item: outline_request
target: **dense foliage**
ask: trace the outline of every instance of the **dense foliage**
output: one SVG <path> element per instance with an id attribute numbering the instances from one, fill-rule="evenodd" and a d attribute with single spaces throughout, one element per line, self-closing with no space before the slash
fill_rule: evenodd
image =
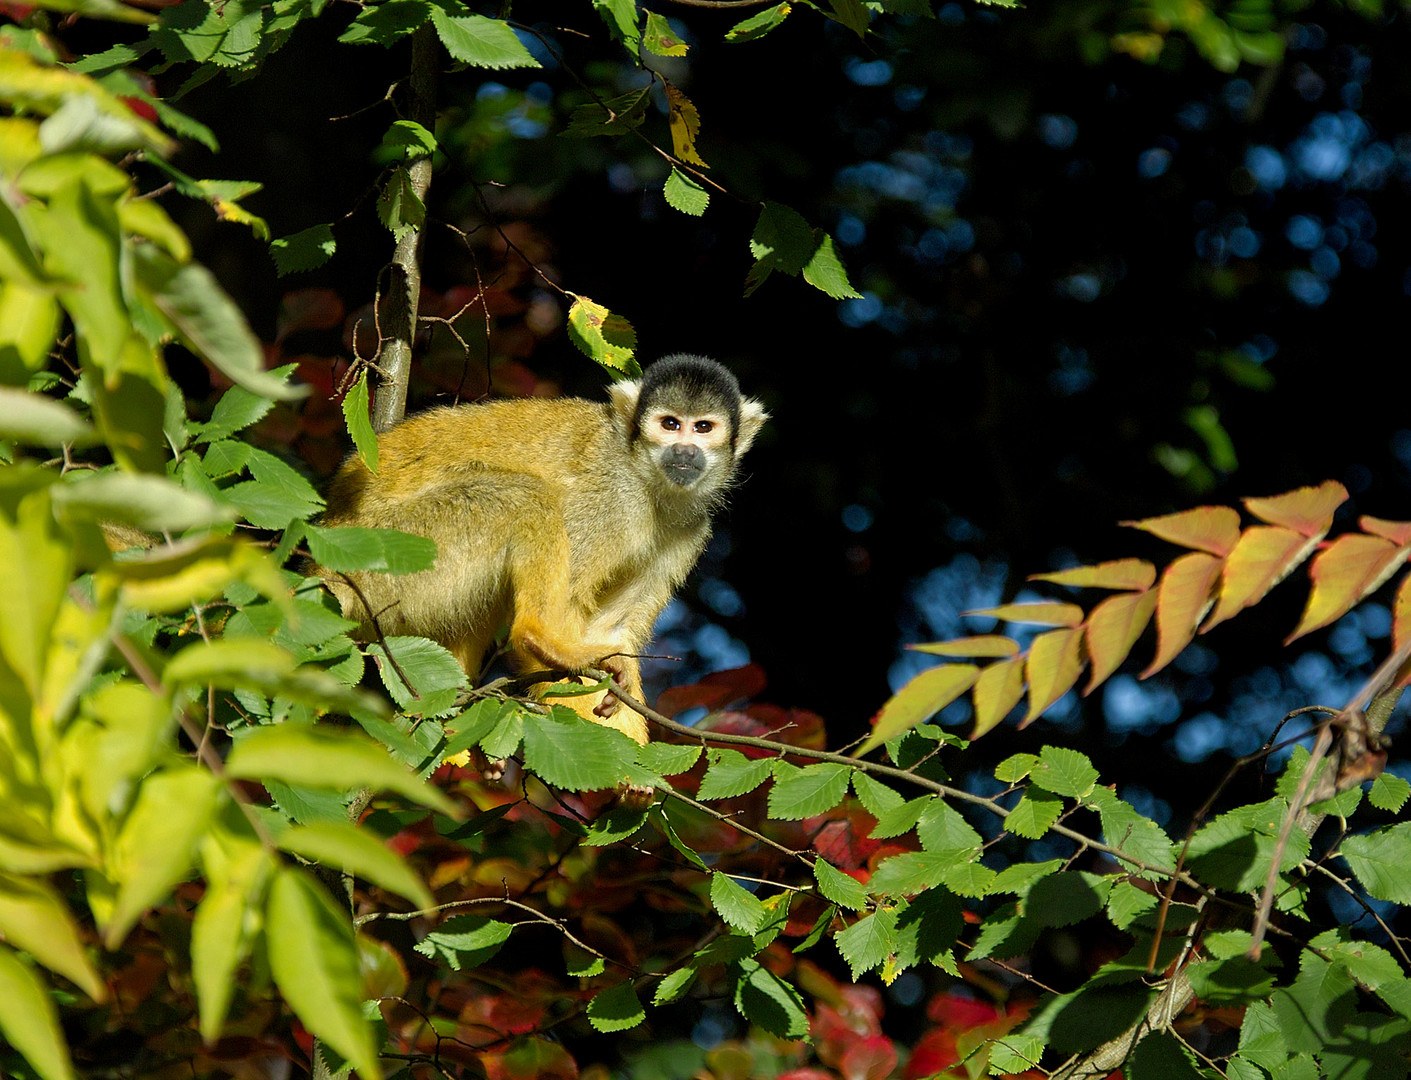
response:
<path id="1" fill-rule="evenodd" d="M 1185 550 L 1172 559 L 1121 558 L 1039 575 L 1052 595 L 979 612 L 1009 630 L 921 645 L 946 660 L 875 696 L 872 735 L 839 752 L 815 712 L 766 704 L 762 669 L 740 666 L 638 704 L 660 738 L 648 746 L 520 696 L 512 680 L 472 688 L 446 649 L 418 638 L 358 642 L 306 565 L 407 574 L 433 564 L 431 544 L 393 531 L 319 527 L 322 500 L 303 467 L 328 468 L 337 427 L 372 464 L 376 430 L 400 416 L 405 398 L 535 390 L 534 345 L 559 331 L 610 372 L 637 370 L 636 312 L 572 291 L 541 232 L 518 223 L 490 180 L 558 184 L 594 163 L 652 175 L 659 207 L 735 237 L 734 288 L 767 305 L 779 289 L 871 304 L 840 257 L 849 229 L 881 212 L 854 205 L 833 232 L 749 178 L 743 145 L 711 149 L 685 60 L 707 32 L 737 49 L 823 22 L 910 65 L 937 12 L 919 0 L 759 6 L 679 21 L 621 0 L 579 5 L 572 28 L 474 11 L 453 0 L 385 0 L 346 14 L 316 1 L 182 0 L 155 17 L 114 0 L 24 10 L 0 38 L 0 435 L 0 539 L 12 579 L 0 602 L 0 1062 L 12 1076 L 409 1076 L 847 1077 L 978 1075 L 1285 1078 L 1403 1076 L 1411 1050 L 1411 962 L 1394 920 L 1408 893 L 1407 781 L 1385 772 L 1387 724 L 1411 650 L 1411 525 L 1369 516 L 1335 527 L 1348 490 L 1335 481 L 1230 506 L 1207 506 L 1130 523 Z M 1060 744 L 982 758 L 1007 716 L 1027 725 L 1055 707 L 1087 672 L 1086 691 L 1112 680 L 1154 621 L 1153 673 L 1306 566 L 1311 585 L 1295 637 L 1326 626 L 1386 588 L 1392 649 L 1358 692 L 1271 729 L 1176 833 L 1081 751 Z M 379 229 L 360 315 L 328 289 L 293 290 L 262 342 L 229 282 L 192 256 L 192 206 L 269 245 L 271 276 L 308 272 L 362 251 L 352 205 L 310 199 L 318 213 L 277 237 L 249 207 L 255 184 L 199 178 L 174 163 L 178 139 L 218 149 L 212 128 L 181 108 L 185 95 L 231 93 L 333 19 L 341 65 L 397 64 L 396 115 L 358 153 L 376 164 L 362 214 Z M 1280 59 L 1289 34 L 1267 4 L 1105 7 L 1061 36 L 1091 53 L 1154 59 L 1188 41 L 1217 71 Z M 512 764 L 496 783 L 451 762 L 473 746 Z M 346 325 L 337 361 L 301 350 L 300 338 Z M 453 183 L 438 219 L 429 192 L 468 159 L 484 186 Z M 964 247 L 964 223 L 939 207 L 930 246 Z M 624 780 L 660 791 L 647 810 L 612 806 Z M 70 56 L 98 16 L 135 26 Z M 969 693 L 968 739 L 933 718 Z M 466 285 L 424 285 L 426 267 L 459 261 Z M 523 69 L 554 79 L 510 87 L 491 76 Z M 564 135 L 557 148 L 515 137 L 526 126 Z M 1222 427 L 1194 418 L 1217 460 Z"/>

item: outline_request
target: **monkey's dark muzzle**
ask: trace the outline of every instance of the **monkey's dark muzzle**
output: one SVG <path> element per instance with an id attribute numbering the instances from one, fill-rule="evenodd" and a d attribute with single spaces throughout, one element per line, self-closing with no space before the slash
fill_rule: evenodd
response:
<path id="1" fill-rule="evenodd" d="M 688 486 L 696 482 L 704 472 L 706 461 L 705 454 L 699 447 L 675 445 L 665 449 L 662 453 L 660 464 L 667 478 L 673 483 L 679 486 Z"/>

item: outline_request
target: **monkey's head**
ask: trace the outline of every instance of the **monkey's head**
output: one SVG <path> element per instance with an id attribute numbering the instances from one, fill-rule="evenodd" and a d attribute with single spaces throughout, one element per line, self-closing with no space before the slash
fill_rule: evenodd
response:
<path id="1" fill-rule="evenodd" d="M 734 472 L 738 460 L 748 448 L 768 416 L 759 402 L 742 396 L 735 376 L 720 364 L 703 356 L 676 354 L 661 359 L 647 368 L 641 379 L 618 383 L 610 389 L 613 405 L 624 424 L 628 445 L 651 481 L 664 494 L 709 501 L 723 492 Z"/>

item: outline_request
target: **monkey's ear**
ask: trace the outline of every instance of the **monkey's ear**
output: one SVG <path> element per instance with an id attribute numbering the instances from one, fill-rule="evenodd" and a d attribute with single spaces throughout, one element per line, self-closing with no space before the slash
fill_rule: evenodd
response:
<path id="1" fill-rule="evenodd" d="M 769 419 L 769 415 L 758 400 L 742 397 L 736 438 L 735 453 L 736 458 L 745 453 L 766 421 Z"/>
<path id="2" fill-rule="evenodd" d="M 617 381 L 608 387 L 609 400 L 614 413 L 622 419 L 630 423 L 634 416 L 641 389 L 641 379 Z"/>

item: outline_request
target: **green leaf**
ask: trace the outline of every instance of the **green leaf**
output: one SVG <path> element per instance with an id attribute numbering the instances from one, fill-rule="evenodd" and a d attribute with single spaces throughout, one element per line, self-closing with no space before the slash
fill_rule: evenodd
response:
<path id="1" fill-rule="evenodd" d="M 776 4 L 738 23 L 727 32 L 724 39 L 728 42 L 743 42 L 756 40 L 779 26 L 789 14 L 793 5 L 787 2 Z"/>
<path id="2" fill-rule="evenodd" d="M 45 396 L 6 387 L 0 387 L 0 437 L 23 445 L 47 447 L 58 447 L 66 443 L 81 446 L 92 445 L 100 439 L 97 431 L 68 406 Z"/>
<path id="3" fill-rule="evenodd" d="M 640 366 L 634 356 L 637 342 L 635 330 L 628 320 L 587 298 L 574 295 L 568 318 L 568 331 L 571 340 L 583 353 L 608 370 L 634 376 L 640 373 Z"/>
<path id="4" fill-rule="evenodd" d="M 443 646 L 422 637 L 394 636 L 369 645 L 366 651 L 375 661 L 384 684 L 402 711 L 419 716 L 442 716 L 453 710 L 458 695 L 468 682 L 464 670 L 452 654 Z"/>
<path id="5" fill-rule="evenodd" d="M 277 275 L 282 277 L 292 273 L 308 271 L 324 265 L 336 252 L 336 241 L 330 224 L 320 223 L 285 237 L 277 238 L 270 242 L 270 251 L 276 266 Z M 369 10 L 378 12 L 391 5 L 384 4 Z"/>
<path id="6" fill-rule="evenodd" d="M 1130 1080 L 1202 1080 L 1203 1076 L 1188 1048 L 1176 1037 L 1165 1032 L 1153 1032 L 1139 1043 L 1132 1054 L 1125 1073 Z"/>
<path id="7" fill-rule="evenodd" d="M 414 946 L 415 950 L 435 962 L 445 964 L 457 971 L 478 967 L 493 957 L 510 937 L 514 925 L 479 916 L 460 915 L 448 919 Z"/>
<path id="8" fill-rule="evenodd" d="M 637 748 L 637 762 L 655 774 L 665 777 L 681 775 L 690 770 L 700 758 L 703 748 L 698 745 L 677 745 L 659 742 L 651 742 Z"/>
<path id="9" fill-rule="evenodd" d="M 1009 756 L 995 768 L 995 778 L 1002 783 L 1015 784 L 1026 778 L 1039 759 L 1036 755 L 1024 753 Z"/>
<path id="10" fill-rule="evenodd" d="M 769 816 L 783 820 L 799 820 L 827 812 L 839 804 L 847 792 L 853 767 L 839 763 L 823 762 L 800 769 L 781 764 L 776 770 L 775 781 L 768 798 Z"/>
<path id="11" fill-rule="evenodd" d="M 917 824 L 917 837 L 925 851 L 953 850 L 974 850 L 977 854 L 983 841 L 978 832 L 968 824 L 958 811 L 940 798 L 933 798 L 924 809 Z"/>
<path id="12" fill-rule="evenodd" d="M 1241 1055 L 1257 1065 L 1270 1070 L 1285 1064 L 1289 1053 L 1277 1016 L 1271 1006 L 1265 1003 L 1253 1003 L 1246 1008 L 1244 1022 L 1240 1027 L 1239 1048 Z"/>
<path id="13" fill-rule="evenodd" d="M 305 784 L 340 790 L 365 787 L 393 791 L 412 801 L 454 817 L 460 817 L 458 806 L 435 787 L 422 781 L 394 761 L 384 749 L 357 733 L 288 723 L 251 729 L 238 736 L 225 765 L 228 776 L 260 781 L 268 777 L 296 785 Z"/>
<path id="14" fill-rule="evenodd" d="M 765 905 L 756 897 L 724 873 L 718 872 L 712 875 L 710 894 L 712 906 L 724 921 L 732 927 L 750 934 L 756 933 L 764 926 L 767 916 Z"/>
<path id="15" fill-rule="evenodd" d="M 408 161 L 432 155 L 439 148 L 434 134 L 422 125 L 411 120 L 395 120 L 384 134 L 376 153 L 380 160 Z"/>
<path id="16" fill-rule="evenodd" d="M 225 439 L 259 421 L 273 408 L 273 401 L 267 397 L 255 394 L 238 385 L 226 391 L 217 402 L 213 409 L 210 421 L 203 425 L 194 441 L 198 443 Z"/>
<path id="17" fill-rule="evenodd" d="M 615 40 L 622 42 L 635 63 L 637 59 L 640 45 L 640 32 L 638 28 L 638 14 L 635 0 L 592 0 L 593 7 L 597 10 Z"/>
<path id="18" fill-rule="evenodd" d="M 47 968 L 62 975 L 78 986 L 95 1001 L 102 1002 L 106 995 L 104 984 L 89 960 L 70 910 L 58 893 L 43 880 L 0 872 L 0 938 L 28 954 Z"/>
<path id="19" fill-rule="evenodd" d="M 802 273 L 806 281 L 835 298 L 856 297 L 834 248 L 832 239 L 821 230 L 813 228 L 797 211 L 780 203 L 765 202 L 750 242 L 750 249 L 756 261 L 746 278 L 745 296 L 751 295 L 775 269 L 793 276 Z M 872 747 L 865 743 L 858 753 L 864 753 Z M 962 669 L 972 665 L 954 665 Z"/>
<path id="20" fill-rule="evenodd" d="M 204 834 L 223 786 L 208 772 L 189 765 L 168 769 L 148 776 L 141 784 L 135 802 L 116 839 L 109 874 L 119 890 L 103 934 L 108 949 L 116 949 L 140 916 L 150 907 L 164 899 L 189 873 L 194 863 L 197 845 Z"/>
<path id="21" fill-rule="evenodd" d="M 490 69 L 537 68 L 541 66 L 524 45 L 507 22 L 473 14 L 465 14 L 464 4 L 438 1 L 432 5 L 431 18 L 437 34 L 453 59 L 459 62 Z"/>
<path id="22" fill-rule="evenodd" d="M 1411 782 L 1393 774 L 1381 773 L 1373 780 L 1368 797 L 1371 804 L 1378 809 L 1394 812 L 1399 812 L 1411 795 Z"/>
<path id="23" fill-rule="evenodd" d="M 1099 812 L 1104 841 L 1125 855 L 1159 871 L 1173 871 L 1176 863 L 1176 854 L 1171 840 L 1162 828 L 1106 788 L 1095 787 L 1083 802 Z M 1161 877 L 1160 872 L 1144 871 L 1140 875 L 1154 880 Z"/>
<path id="24" fill-rule="evenodd" d="M 616 136 L 635 129 L 643 122 L 651 102 L 650 89 L 638 89 L 614 96 L 597 100 L 572 108 L 561 134 L 568 137 Z"/>
<path id="25" fill-rule="evenodd" d="M 645 1019 L 645 1012 L 630 981 L 624 982 L 601 991 L 590 1001 L 586 1011 L 589 1021 L 596 1031 L 607 1033 L 626 1030 L 636 1027 Z"/>
<path id="26" fill-rule="evenodd" d="M 305 531 L 311 555 L 321 568 L 336 572 L 350 572 L 366 570 L 395 574 L 407 574 L 429 569 L 435 562 L 437 551 L 435 542 L 428 538 L 394 530 L 358 527 L 330 527 L 305 525 Z"/>
<path id="27" fill-rule="evenodd" d="M 282 867 L 273 878 L 265 910 L 266 959 L 277 987 L 305 1027 L 353 1064 L 361 1076 L 374 1080 L 382 1077 L 376 1040 L 361 1008 L 361 974 L 352 931 L 346 912 L 340 912 L 328 893 L 304 872 Z"/>
<path id="28" fill-rule="evenodd" d="M 817 858 L 814 863 L 813 870 L 820 894 L 825 898 L 840 906 L 856 911 L 864 909 L 867 904 L 867 889 L 853 877 L 836 868 L 823 858 Z"/>
<path id="29" fill-rule="evenodd" d="M 820 232 L 817 247 L 802 271 L 803 279 L 833 299 L 849 299 L 860 298 L 861 294 L 851 285 L 841 260 L 837 253 L 831 236 Z"/>
<path id="30" fill-rule="evenodd" d="M 653 1004 L 659 1006 L 668 1004 L 679 999 L 695 980 L 696 974 L 694 968 L 687 966 L 678 969 L 668 974 L 658 985 L 653 997 Z"/>
<path id="31" fill-rule="evenodd" d="M 258 395 L 281 400 L 293 400 L 307 395 L 307 388 L 293 386 L 265 369 L 263 347 L 250 329 L 242 313 L 205 267 L 193 262 L 178 266 L 167 255 L 150 250 L 151 244 L 134 247 L 138 272 L 152 292 L 155 304 L 178 330 L 184 343 L 233 382 Z"/>
<path id="32" fill-rule="evenodd" d="M 852 775 L 852 787 L 859 801 L 866 810 L 876 818 L 887 812 L 895 810 L 907 801 L 900 793 L 859 770 Z"/>
<path id="33" fill-rule="evenodd" d="M 917 894 L 938 884 L 951 868 L 956 853 L 950 852 L 908 852 L 884 859 L 878 865 L 867 885 L 867 891 L 875 895 L 904 896 Z"/>
<path id="34" fill-rule="evenodd" d="M 628 807 L 617 807 L 607 813 L 599 816 L 589 825 L 588 834 L 581 842 L 583 846 L 602 846 L 619 841 L 628 839 L 639 831 L 646 822 L 647 814 L 646 809 L 635 809 Z"/>
<path id="35" fill-rule="evenodd" d="M 1085 798 L 1094 790 L 1099 774 L 1086 756 L 1076 751 L 1062 747 L 1046 746 L 1041 749 L 1038 762 L 1031 768 L 1029 775 L 1031 783 L 1054 794 L 1074 798 Z"/>
<path id="36" fill-rule="evenodd" d="M 712 748 L 707 753 L 709 766 L 698 790 L 698 798 L 703 801 L 733 798 L 749 793 L 773 776 L 774 758 L 747 758 L 740 751 Z"/>
<path id="37" fill-rule="evenodd" d="M 1188 861 L 1194 873 L 1212 886 L 1250 892 L 1263 888 L 1287 805 L 1281 798 L 1240 808 L 1221 815 L 1203 827 L 1192 837 L 1187 852 Z M 1298 828 L 1290 833 L 1280 868 L 1281 872 L 1288 872 L 1309 854 L 1310 839 Z"/>
<path id="38" fill-rule="evenodd" d="M 1155 909 L 1160 901 L 1150 891 L 1140 888 L 1133 883 L 1124 881 L 1114 885 L 1108 897 L 1107 908 L 1108 915 L 1114 925 L 1121 929 L 1126 930 L 1141 916 Z"/>
<path id="39" fill-rule="evenodd" d="M 916 826 L 921 816 L 927 808 L 939 796 L 923 795 L 884 810 L 877 814 L 877 822 L 870 835 L 873 839 L 889 838 L 904 834 Z"/>
<path id="40" fill-rule="evenodd" d="M 1411 902 L 1411 876 L 1406 872 L 1411 863 L 1411 822 L 1404 822 L 1371 833 L 1347 837 L 1341 844 L 1340 852 L 1359 881 L 1374 899 L 1405 905 Z"/>
<path id="41" fill-rule="evenodd" d="M 73 521 L 114 522 L 156 532 L 173 532 L 230 522 L 234 517 L 232 510 L 198 493 L 186 490 L 164 477 L 122 472 L 89 473 L 76 471 L 66 474 L 65 481 L 54 487 L 54 504 L 56 513 Z"/>
<path id="42" fill-rule="evenodd" d="M 688 845 L 680 837 L 670 819 L 670 812 L 665 803 L 658 803 L 649 809 L 649 818 L 660 830 L 674 849 L 700 870 L 709 869 L 703 859 Z"/>
<path id="43" fill-rule="evenodd" d="M 1044 836 L 1063 813 L 1064 803 L 1062 798 L 1036 786 L 1031 786 L 1025 792 L 1018 803 L 1005 818 L 1005 828 L 1016 835 L 1027 839 L 1036 840 Z"/>
<path id="44" fill-rule="evenodd" d="M 406 898 L 419 908 L 429 908 L 435 904 L 435 899 L 426 886 L 407 864 L 371 833 L 348 822 L 338 823 L 321 823 L 291 827 L 278 835 L 277 843 L 280 848 L 349 874 L 355 875 Z"/>
<path id="45" fill-rule="evenodd" d="M 642 47 L 648 52 L 658 56 L 669 57 L 686 56 L 689 47 L 674 31 L 666 18 L 649 10 L 646 14 L 646 26 L 642 38 Z"/>
<path id="46" fill-rule="evenodd" d="M 896 913 L 889 909 L 882 909 L 861 919 L 834 935 L 834 943 L 850 968 L 852 978 L 855 982 L 862 974 L 878 966 L 890 955 L 896 951 Z"/>
<path id="47" fill-rule="evenodd" d="M 780 1038 L 797 1039 L 805 1036 L 809 1029 L 808 1015 L 801 997 L 795 988 L 752 959 L 743 959 L 738 962 L 738 975 L 734 999 L 737 1010 L 747 1020 Z"/>
<path id="48" fill-rule="evenodd" d="M 964 924 L 965 912 L 960 899 L 944 888 L 935 887 L 920 894 L 908 903 L 899 903 L 897 907 L 896 932 L 898 963 L 908 967 L 919 961 L 937 965 L 953 976 L 960 977 L 953 953 Z"/>
<path id="49" fill-rule="evenodd" d="M 622 782 L 636 757 L 637 743 L 624 733 L 586 720 L 566 707 L 553 707 L 548 715 L 526 714 L 524 725 L 524 746 L 525 766 L 548 784 L 570 791 L 611 789 Z"/>
<path id="50" fill-rule="evenodd" d="M 704 187 L 678 169 L 673 167 L 665 183 L 663 191 L 666 201 L 675 209 L 685 214 L 698 217 L 703 215 L 709 204 L 710 196 Z"/>
<path id="51" fill-rule="evenodd" d="M 228 802 L 202 845 L 202 863 L 208 882 L 192 920 L 190 941 L 191 971 L 200 1010 L 199 1029 L 204 1040 L 212 1044 L 221 1033 L 237 988 L 237 970 L 250 952 L 261 926 L 254 914 L 263 910 L 269 880 L 279 861 L 262 846 L 248 822 L 232 802 Z"/>
<path id="52" fill-rule="evenodd" d="M 421 228 L 425 221 L 425 205 L 413 187 L 411 179 L 405 169 L 397 169 L 388 179 L 378 196 L 377 207 L 379 219 L 392 234 L 395 240 L 400 241 L 410 232 Z"/>
<path id="53" fill-rule="evenodd" d="M 358 16 L 338 38 L 340 42 L 351 44 L 377 44 L 386 46 L 417 29 L 431 17 L 432 5 L 424 0 L 388 0 L 382 3 L 364 7 Z"/>
<path id="54" fill-rule="evenodd" d="M 40 1080 L 76 1080 L 67 1048 L 49 992 L 30 966 L 4 944 L 0 944 L 0 1037 L 26 1060 Z"/>
<path id="55" fill-rule="evenodd" d="M 1036 881 L 1058 870 L 1063 864 L 1063 860 L 1053 859 L 1037 863 L 1016 862 L 998 873 L 992 881 L 988 891 L 990 895 L 1009 893 L 1025 896 Z"/>

